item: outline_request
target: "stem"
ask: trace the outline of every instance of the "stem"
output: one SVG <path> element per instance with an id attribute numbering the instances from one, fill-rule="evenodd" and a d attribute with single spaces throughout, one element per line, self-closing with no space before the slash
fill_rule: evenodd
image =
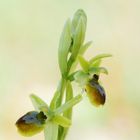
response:
<path id="1" fill-rule="evenodd" d="M 67 80 L 66 80 L 63 78 L 62 78 L 58 87 L 58 89 L 57 89 L 60 94 L 58 100 L 59 102 L 57 107 L 60 106 L 61 106 L 63 99 L 64 93 L 66 86 Z"/>

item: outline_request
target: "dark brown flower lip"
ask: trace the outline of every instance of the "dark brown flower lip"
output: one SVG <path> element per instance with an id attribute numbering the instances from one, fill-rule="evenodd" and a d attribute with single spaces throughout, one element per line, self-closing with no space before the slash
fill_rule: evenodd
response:
<path id="1" fill-rule="evenodd" d="M 44 114 L 43 112 L 39 112 L 39 113 L 35 111 L 31 111 L 27 113 L 21 117 L 16 121 L 16 125 L 23 124 L 23 123 L 26 124 L 32 124 L 43 125 L 41 124 L 45 123 L 45 121 L 47 118 Z"/>
<path id="2" fill-rule="evenodd" d="M 100 85 L 98 81 L 99 79 L 99 75 L 95 74 L 94 74 L 92 78 L 89 82 L 89 86 L 97 91 L 96 94 L 99 98 L 100 100 L 100 104 L 104 105 L 106 100 L 106 94 L 104 88 Z"/>

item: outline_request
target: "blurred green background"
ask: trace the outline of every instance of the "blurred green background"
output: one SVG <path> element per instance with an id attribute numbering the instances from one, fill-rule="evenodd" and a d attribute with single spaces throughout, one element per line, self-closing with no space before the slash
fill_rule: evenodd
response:
<path id="1" fill-rule="evenodd" d="M 112 53 L 114 57 L 104 60 L 103 65 L 107 67 L 109 71 L 109 76 L 102 75 L 101 79 L 107 94 L 107 100 L 105 106 L 97 108 L 91 106 L 87 98 L 75 107 L 73 122 L 67 140 L 136 140 L 140 140 L 140 73 L 140 19 L 140 1 L 138 0 L 85 0 L 32 0 L 1 0 L 0 3 L 0 140 L 9 140 L 7 139 L 22 140 L 26 139 L 33 140 L 38 139 L 43 140 L 43 132 L 31 138 L 26 138 L 19 135 L 14 124 L 20 116 L 33 109 L 33 107 L 28 96 L 31 93 L 35 93 L 46 100 L 49 104 L 55 90 L 60 77 L 57 59 L 57 50 L 60 36 L 65 20 L 73 15 L 76 10 L 80 8 L 84 9 L 88 18 L 86 38 L 86 41 L 93 40 L 92 47 L 86 52 L 85 57 L 90 58 L 99 53 Z"/>

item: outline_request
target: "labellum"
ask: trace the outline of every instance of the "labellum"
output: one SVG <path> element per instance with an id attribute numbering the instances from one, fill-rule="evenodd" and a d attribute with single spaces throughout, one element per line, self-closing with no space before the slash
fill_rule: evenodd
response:
<path id="1" fill-rule="evenodd" d="M 103 105 L 104 105 L 106 97 L 105 91 L 103 87 L 98 83 L 99 76 L 95 74 L 93 77 L 93 79 L 87 84 L 85 89 L 89 98 L 91 103 L 96 106 Z"/>
<path id="2" fill-rule="evenodd" d="M 44 127 L 45 121 L 47 118 L 44 114 L 43 112 L 39 112 L 39 113 L 35 111 L 31 111 L 27 113 L 23 116 L 17 120 L 16 125 L 20 134 L 24 136 L 32 136 L 42 131 Z"/>

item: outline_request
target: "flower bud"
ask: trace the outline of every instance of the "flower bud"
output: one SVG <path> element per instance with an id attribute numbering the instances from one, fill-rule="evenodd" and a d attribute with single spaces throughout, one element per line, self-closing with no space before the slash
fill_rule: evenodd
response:
<path id="1" fill-rule="evenodd" d="M 30 111 L 32 112 L 29 112 L 17 120 L 16 125 L 20 134 L 24 136 L 32 136 L 42 131 L 44 127 L 45 121 L 47 118 L 44 114 L 43 112 L 39 112 L 39 113 L 35 111 Z"/>
<path id="2" fill-rule="evenodd" d="M 103 105 L 104 105 L 106 97 L 106 95 L 104 89 L 98 82 L 98 77 L 99 79 L 98 75 L 94 75 L 93 79 L 87 84 L 85 89 L 89 98 L 90 102 L 94 105 L 96 106 Z"/>

